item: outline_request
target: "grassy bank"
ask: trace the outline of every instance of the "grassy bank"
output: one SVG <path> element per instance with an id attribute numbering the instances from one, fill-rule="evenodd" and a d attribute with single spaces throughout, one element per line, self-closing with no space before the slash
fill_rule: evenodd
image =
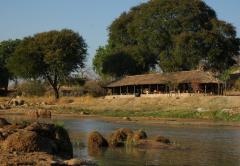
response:
<path id="1" fill-rule="evenodd" d="M 114 99 L 110 99 L 87 97 L 66 97 L 56 101 L 51 98 L 23 98 L 28 103 L 32 103 L 32 106 L 25 109 L 33 109 L 37 107 L 39 108 L 50 109 L 54 111 L 54 113 L 71 113 L 82 114 L 84 111 L 86 114 L 113 117 L 136 117 L 165 118 L 206 119 L 220 121 L 240 121 L 240 96 L 190 96 L 188 97 L 182 97 L 178 98 L 174 97 L 143 98 L 134 97 L 130 98 Z M 0 101 L 5 101 L 8 99 L 1 98 Z M 40 104 L 45 103 L 47 104 Z"/>
<path id="2" fill-rule="evenodd" d="M 167 110 L 169 111 L 161 110 L 156 111 L 146 110 L 137 111 L 129 110 L 93 110 L 81 109 L 70 107 L 56 107 L 58 108 L 53 108 L 51 109 L 55 111 L 55 113 L 80 113 L 84 112 L 85 114 L 112 117 L 139 117 L 160 118 L 174 118 L 195 119 L 204 119 L 218 121 L 239 121 L 240 123 L 240 113 L 233 113 L 235 114 L 226 111 L 220 110 L 201 112 L 197 111 L 185 110 Z"/>

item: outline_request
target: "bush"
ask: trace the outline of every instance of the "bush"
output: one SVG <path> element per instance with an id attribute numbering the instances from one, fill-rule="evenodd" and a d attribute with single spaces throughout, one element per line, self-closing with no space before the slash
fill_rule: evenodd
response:
<path id="1" fill-rule="evenodd" d="M 27 81 L 19 85 L 17 88 L 18 93 L 24 96 L 43 96 L 45 94 L 46 90 L 46 86 L 41 81 L 35 80 L 33 81 Z"/>
<path id="2" fill-rule="evenodd" d="M 84 86 L 83 88 L 84 90 L 84 94 L 86 94 L 90 95 L 94 97 L 97 97 L 105 95 L 105 91 L 101 86 L 99 83 L 100 82 L 94 81 L 87 81 Z"/>

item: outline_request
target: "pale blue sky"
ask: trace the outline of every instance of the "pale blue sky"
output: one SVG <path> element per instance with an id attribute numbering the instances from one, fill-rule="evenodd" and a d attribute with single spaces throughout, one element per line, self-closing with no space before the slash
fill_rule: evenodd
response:
<path id="1" fill-rule="evenodd" d="M 8 39 L 22 38 L 40 32 L 56 29 L 70 28 L 80 33 L 86 41 L 88 45 L 88 51 L 89 55 L 88 60 L 88 65 L 91 65 L 91 61 L 96 49 L 101 45 L 105 45 L 107 41 L 107 28 L 115 18 L 119 16 L 123 11 L 127 11 L 132 7 L 148 0 L 0 0 L 0 41 Z M 203 0 L 215 10 L 219 18 L 233 24 L 237 28 L 238 36 L 240 36 L 240 0 Z"/>

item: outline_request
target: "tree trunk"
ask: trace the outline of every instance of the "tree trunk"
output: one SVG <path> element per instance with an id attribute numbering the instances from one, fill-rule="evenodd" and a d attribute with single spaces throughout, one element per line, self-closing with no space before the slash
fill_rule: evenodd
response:
<path id="1" fill-rule="evenodd" d="M 49 75 L 46 74 L 46 79 L 47 79 L 49 83 L 52 87 L 54 91 L 55 99 L 59 99 L 60 95 L 59 97 L 59 94 L 60 85 L 58 85 L 58 80 L 56 75 L 55 75 L 53 80 Z"/>
<path id="2" fill-rule="evenodd" d="M 59 99 L 59 91 L 57 87 L 53 87 L 54 93 L 55 95 L 55 99 Z"/>

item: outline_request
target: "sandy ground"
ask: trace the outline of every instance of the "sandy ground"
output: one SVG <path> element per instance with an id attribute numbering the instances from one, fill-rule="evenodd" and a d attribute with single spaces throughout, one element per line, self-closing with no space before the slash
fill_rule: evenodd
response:
<path id="1" fill-rule="evenodd" d="M 232 109 L 232 111 L 240 112 L 240 96 L 193 96 L 176 98 L 175 96 L 169 97 L 144 98 L 138 97 L 127 98 L 111 99 L 106 99 L 103 97 L 95 98 L 87 96 L 85 97 L 65 97 L 59 98 L 61 99 L 57 101 L 50 97 L 28 97 L 23 99 L 29 103 L 38 104 L 45 103 L 51 106 L 64 107 L 71 107 L 80 109 L 97 110 L 147 110 L 157 110 L 162 109 L 166 110 L 183 109 L 194 109 L 201 108 L 207 110 L 228 109 Z M 10 98 L 0 98 L 0 104 L 6 103 Z"/>

